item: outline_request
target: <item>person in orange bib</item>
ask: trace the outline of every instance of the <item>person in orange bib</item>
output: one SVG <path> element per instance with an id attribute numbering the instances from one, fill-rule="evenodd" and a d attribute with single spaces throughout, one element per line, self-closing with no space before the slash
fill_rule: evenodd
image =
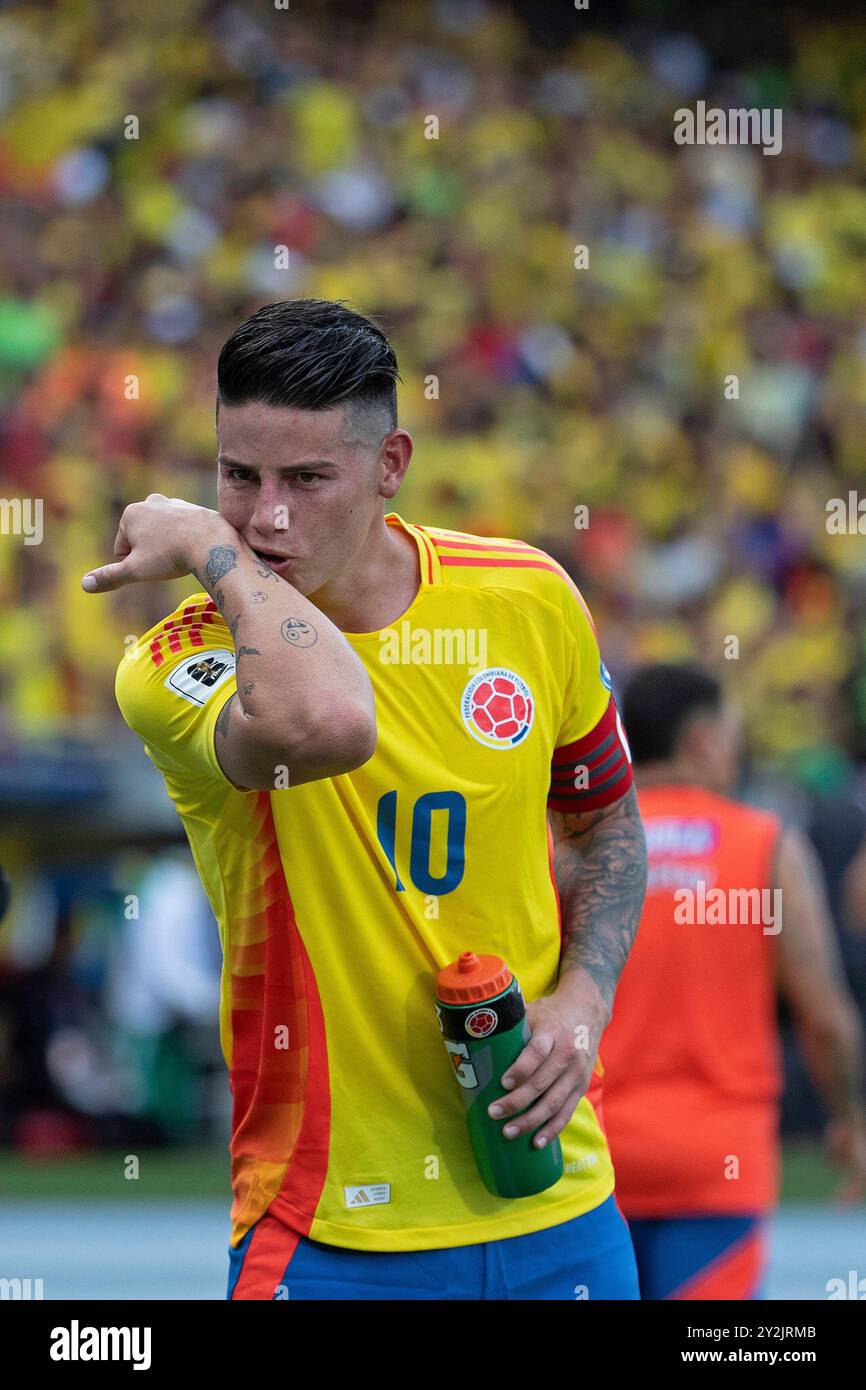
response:
<path id="1" fill-rule="evenodd" d="M 866 1128 L 862 1095 L 862 1028 L 844 979 L 815 854 L 801 831 L 782 825 L 778 817 L 731 800 L 742 747 L 738 720 L 712 676 L 688 666 L 654 665 L 635 671 L 624 692 L 623 719 L 629 735 L 649 853 L 649 886 L 636 942 L 624 971 L 600 1052 L 604 1067 L 604 1119 L 615 1170 L 618 1200 L 632 1232 L 643 1299 L 752 1299 L 763 1295 L 767 1217 L 778 1197 L 780 1052 L 776 1021 L 777 990 L 789 1004 L 804 1054 L 831 1116 L 828 1138 L 831 1157 L 852 1170 L 842 1199 L 855 1201 L 866 1191 Z"/>

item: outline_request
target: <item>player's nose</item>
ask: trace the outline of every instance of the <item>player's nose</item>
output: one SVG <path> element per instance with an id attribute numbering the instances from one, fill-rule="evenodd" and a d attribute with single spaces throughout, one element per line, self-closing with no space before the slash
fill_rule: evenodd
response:
<path id="1" fill-rule="evenodd" d="M 254 510 L 248 526 L 263 540 L 285 538 L 291 523 L 290 509 L 288 501 L 280 495 L 278 489 L 261 486 Z"/>

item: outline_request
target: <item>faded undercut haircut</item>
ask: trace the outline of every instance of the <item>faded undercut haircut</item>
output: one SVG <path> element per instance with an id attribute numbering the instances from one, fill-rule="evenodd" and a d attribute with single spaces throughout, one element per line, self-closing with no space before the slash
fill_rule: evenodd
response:
<path id="1" fill-rule="evenodd" d="M 348 439 L 376 443 L 397 426 L 397 383 L 400 379 L 396 356 L 385 331 L 371 319 L 347 308 L 342 301 L 297 298 L 264 306 L 235 329 L 220 351 L 217 369 L 217 409 L 259 402 L 272 406 L 311 410 L 327 410 L 340 405 L 345 406 Z"/>

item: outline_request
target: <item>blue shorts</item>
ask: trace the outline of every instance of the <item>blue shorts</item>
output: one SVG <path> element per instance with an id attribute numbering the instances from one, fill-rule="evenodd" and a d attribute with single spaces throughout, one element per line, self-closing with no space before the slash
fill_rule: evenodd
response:
<path id="1" fill-rule="evenodd" d="M 633 1219 L 629 1222 L 638 1266 L 641 1296 L 645 1300 L 754 1300 L 763 1298 L 763 1283 L 767 1261 L 767 1222 L 763 1214 L 682 1216 L 653 1219 Z"/>
<path id="2" fill-rule="evenodd" d="M 308 1300 L 634 1300 L 639 1298 L 636 1263 L 628 1228 L 613 1195 L 595 1209 L 561 1224 L 521 1236 L 468 1245 L 419 1251 L 373 1252 L 326 1245 L 288 1231 L 266 1214 L 252 1227 L 238 1247 L 231 1248 L 227 1299 Z M 286 1248 L 293 1251 L 285 1262 Z"/>

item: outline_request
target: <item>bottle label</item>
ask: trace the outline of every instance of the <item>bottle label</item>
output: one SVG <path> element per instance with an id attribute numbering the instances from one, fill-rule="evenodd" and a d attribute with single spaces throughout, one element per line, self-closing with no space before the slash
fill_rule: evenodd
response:
<path id="1" fill-rule="evenodd" d="M 525 1014 L 525 1004 L 517 981 L 513 980 L 508 989 L 489 1003 L 476 1001 L 463 1005 L 447 1004 L 440 1000 L 436 1004 L 436 1013 L 445 1039 L 456 1042 L 475 1041 L 492 1037 L 511 1030 L 520 1023 Z"/>
<path id="2" fill-rule="evenodd" d="M 446 1048 L 450 1056 L 454 1067 L 455 1077 L 462 1088 L 469 1090 L 477 1089 L 479 1085 L 477 1072 L 471 1061 L 467 1044 L 446 1040 Z"/>
<path id="3" fill-rule="evenodd" d="M 491 1046 L 483 1044 L 475 1047 L 471 1052 L 468 1043 L 458 1042 L 445 1038 L 445 1045 L 453 1065 L 456 1079 L 461 1089 L 460 1093 L 467 1110 L 472 1104 L 477 1092 L 489 1086 L 493 1079 L 493 1051 Z"/>
<path id="4" fill-rule="evenodd" d="M 465 1019 L 464 1026 L 467 1033 L 474 1038 L 481 1039 L 495 1032 L 498 1024 L 498 1013 L 491 1007 L 486 1006 L 476 1009 Z"/>

